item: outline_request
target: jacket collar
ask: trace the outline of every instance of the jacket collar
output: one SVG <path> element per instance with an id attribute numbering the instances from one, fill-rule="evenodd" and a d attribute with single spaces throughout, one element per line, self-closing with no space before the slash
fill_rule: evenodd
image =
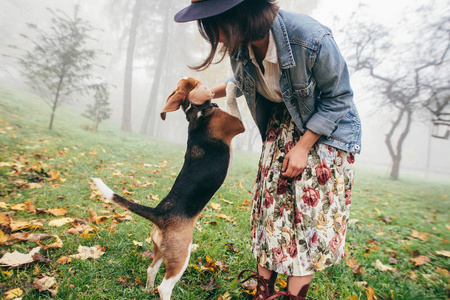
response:
<path id="1" fill-rule="evenodd" d="M 278 57 L 281 69 L 286 69 L 291 68 L 296 66 L 293 56 L 286 27 L 283 19 L 279 13 L 273 22 L 272 28 L 272 32 L 274 36 L 277 49 L 278 53 Z M 250 60 L 248 49 L 247 45 L 243 45 L 240 49 L 232 58 L 236 60 Z"/>

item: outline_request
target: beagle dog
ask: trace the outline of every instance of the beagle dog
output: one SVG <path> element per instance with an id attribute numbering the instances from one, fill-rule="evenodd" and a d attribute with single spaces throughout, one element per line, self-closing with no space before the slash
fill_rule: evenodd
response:
<path id="1" fill-rule="evenodd" d="M 98 188 L 102 193 L 104 197 L 129 210 L 151 221 L 154 225 L 151 235 L 154 246 L 154 259 L 147 271 L 147 283 L 146 288 L 149 293 L 154 287 L 154 281 L 160 265 L 164 262 L 166 269 L 165 277 L 158 288 L 159 293 L 162 300 L 170 300 L 172 290 L 181 277 L 187 267 L 190 256 L 194 224 L 202 210 L 225 180 L 230 161 L 231 142 L 232 138 L 245 130 L 243 124 L 240 119 L 220 109 L 216 104 L 211 102 L 213 94 L 204 84 L 194 77 L 180 79 L 175 90 L 168 98 L 165 106 L 161 113 L 161 118 L 165 121 L 166 113 L 178 110 L 181 106 L 189 123 L 187 147 L 183 166 L 168 195 L 154 208 L 145 206 L 128 200 L 116 194 L 98 178 L 93 179 Z"/>

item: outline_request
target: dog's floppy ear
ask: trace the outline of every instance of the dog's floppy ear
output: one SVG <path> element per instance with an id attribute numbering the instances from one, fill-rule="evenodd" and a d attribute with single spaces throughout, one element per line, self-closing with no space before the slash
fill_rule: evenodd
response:
<path id="1" fill-rule="evenodd" d="M 194 78 L 190 77 L 188 78 L 183 78 L 178 81 L 177 89 L 173 91 L 166 101 L 166 105 L 161 112 L 161 117 L 164 121 L 166 117 L 166 112 L 170 112 L 178 110 L 182 104 L 186 99 L 190 91 L 196 87 L 200 82 L 200 81 Z"/>

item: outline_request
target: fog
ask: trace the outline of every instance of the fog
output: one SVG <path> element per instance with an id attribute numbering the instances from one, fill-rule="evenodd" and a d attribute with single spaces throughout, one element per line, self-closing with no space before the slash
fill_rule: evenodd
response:
<path id="1" fill-rule="evenodd" d="M 449 56 L 445 53 L 449 40 L 449 27 L 450 3 L 444 0 L 428 1 L 405 1 L 369 0 L 365 1 L 351 0 L 279 0 L 280 9 L 296 11 L 310 15 L 333 30 L 334 37 L 349 65 L 356 104 L 360 112 L 363 128 L 363 141 L 362 152 L 358 159 L 360 166 L 375 169 L 389 176 L 392 161 L 385 140 L 396 114 L 397 103 L 390 106 L 386 98 L 385 87 L 365 69 L 356 67 L 355 44 L 356 37 L 364 36 L 360 24 L 366 24 L 369 29 L 375 24 L 386 29 L 387 35 L 372 38 L 380 44 L 370 59 L 376 63 L 376 73 L 403 82 L 403 86 L 408 90 L 408 78 L 417 67 L 434 57 L 443 56 L 443 60 L 434 66 L 426 69 L 420 74 L 420 78 L 430 78 L 424 85 L 426 89 L 413 100 L 416 108 L 434 97 L 432 86 L 439 90 L 437 100 L 446 103 L 438 116 L 449 120 L 450 106 L 448 99 L 450 67 Z M 211 87 L 233 76 L 227 59 L 201 72 L 192 71 L 188 66 L 200 63 L 209 51 L 208 45 L 202 39 L 194 22 L 178 24 L 173 21 L 174 13 L 189 4 L 189 0 L 147 0 L 142 2 L 137 28 L 131 84 L 131 113 L 129 119 L 131 131 L 137 133 L 145 131 L 147 135 L 183 144 L 186 139 L 187 123 L 182 112 L 169 113 L 165 122 L 158 117 L 166 99 L 175 87 L 177 80 L 183 76 L 195 76 Z M 0 85 L 35 93 L 25 82 L 17 61 L 24 51 L 33 47 L 33 43 L 23 37 L 24 33 L 33 40 L 34 31 L 30 31 L 27 23 L 35 24 L 44 31 L 50 29 L 53 14 L 47 9 L 73 16 L 75 7 L 79 4 L 79 17 L 93 25 L 87 47 L 103 51 L 96 59 L 94 71 L 96 76 L 111 85 L 109 99 L 112 110 L 111 122 L 115 124 L 117 130 L 124 129 L 124 84 L 134 5 L 143 0 L 100 0 L 95 2 L 86 0 L 0 0 L 0 30 L 2 38 L 0 42 Z M 450 139 L 432 137 L 432 132 L 442 137 L 450 128 L 450 122 L 437 126 L 430 121 L 437 118 L 424 107 L 415 110 L 410 128 L 402 147 L 400 172 L 402 176 L 408 174 L 450 182 Z M 234 147 L 240 150 L 258 152 L 261 146 L 254 124 L 246 108 L 245 99 L 239 98 L 239 105 L 248 131 L 234 142 Z M 81 110 L 92 101 L 92 97 L 79 94 L 73 94 L 63 99 L 63 105 L 73 106 Z M 142 126 L 146 109 L 151 103 L 148 126 Z M 438 28 L 439 34 L 432 34 L 429 27 Z M 225 109 L 225 101 L 219 99 L 218 104 Z M 437 27 L 440 20 L 445 20 Z M 401 134 L 396 132 L 394 138 Z"/>

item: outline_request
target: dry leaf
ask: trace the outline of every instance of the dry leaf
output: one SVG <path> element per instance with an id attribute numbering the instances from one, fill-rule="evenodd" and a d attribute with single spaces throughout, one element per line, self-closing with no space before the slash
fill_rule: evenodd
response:
<path id="1" fill-rule="evenodd" d="M 17 251 L 15 251 L 12 253 L 6 252 L 0 260 L 0 265 L 8 266 L 11 267 L 15 267 L 34 262 L 33 255 L 39 252 L 41 248 L 42 247 L 34 247 L 28 254 L 24 254 Z"/>
<path id="2" fill-rule="evenodd" d="M 408 277 L 412 280 L 417 281 L 417 276 L 413 270 L 410 270 Z"/>
<path id="3" fill-rule="evenodd" d="M 355 274 L 361 274 L 362 265 L 356 263 L 356 257 L 352 257 L 351 259 L 347 259 L 346 257 L 346 262 L 347 266 L 351 268 L 352 272 Z"/>
<path id="4" fill-rule="evenodd" d="M 142 247 L 143 246 L 143 242 L 133 241 L 133 245 L 134 245 Z"/>
<path id="5" fill-rule="evenodd" d="M 418 256 L 409 260 L 413 261 L 415 264 L 415 266 L 418 266 L 423 265 L 431 261 L 429 257 L 420 255 L 421 256 Z"/>
<path id="6" fill-rule="evenodd" d="M 74 255 L 70 255 L 70 257 L 79 259 L 84 260 L 91 258 L 96 259 L 103 255 L 106 252 L 102 251 L 102 247 L 98 245 L 96 246 L 91 247 L 87 247 L 79 245 L 78 250 L 79 253 Z"/>
<path id="7" fill-rule="evenodd" d="M 25 211 L 26 207 L 26 204 L 22 203 L 18 203 L 20 204 L 15 204 L 11 206 L 12 211 L 13 210 L 20 211 Z"/>
<path id="8" fill-rule="evenodd" d="M 218 216 L 219 218 L 227 220 L 229 222 L 233 222 L 234 219 L 231 217 L 227 216 L 224 214 L 218 214 Z"/>
<path id="9" fill-rule="evenodd" d="M 56 227 L 60 227 L 65 225 L 74 221 L 74 219 L 72 218 L 67 217 L 65 218 L 64 218 L 53 220 L 48 223 L 49 226 Z"/>
<path id="10" fill-rule="evenodd" d="M 421 233 L 415 230 L 412 230 L 411 235 L 415 238 L 419 239 L 423 241 L 427 241 L 428 239 L 428 233 Z"/>
<path id="11" fill-rule="evenodd" d="M 43 225 L 41 222 L 37 221 L 28 221 L 12 220 L 10 224 L 11 231 L 16 231 L 24 229 L 43 229 Z"/>
<path id="12" fill-rule="evenodd" d="M 73 228 L 68 229 L 67 232 L 73 234 L 80 234 L 86 231 L 89 232 L 93 231 L 94 229 L 94 228 L 88 225 L 83 224 L 78 226 L 77 226 Z"/>
<path id="13" fill-rule="evenodd" d="M 383 265 L 382 262 L 378 259 L 377 259 L 375 264 L 375 268 L 382 271 L 386 271 L 397 272 L 399 271 L 395 268 L 389 267 L 391 266 Z"/>
<path id="14" fill-rule="evenodd" d="M 0 212 L 0 226 L 9 227 L 9 226 L 11 222 L 12 221 L 10 217 L 4 214 L 1 214 Z"/>
<path id="15" fill-rule="evenodd" d="M 8 209 L 9 207 L 9 205 L 7 203 L 3 202 L 0 201 L 0 209 Z"/>
<path id="16" fill-rule="evenodd" d="M 368 300 L 376 300 L 377 298 L 374 291 L 372 287 L 369 286 L 366 291 L 367 299 Z"/>
<path id="17" fill-rule="evenodd" d="M 97 213 L 94 212 L 90 210 L 88 210 L 88 211 L 90 215 L 89 221 L 93 223 L 98 224 L 105 223 L 109 217 L 107 216 L 98 216 Z"/>
<path id="18" fill-rule="evenodd" d="M 57 283 L 55 278 L 53 277 L 44 276 L 43 278 L 39 279 L 35 278 L 33 282 L 33 286 L 34 288 L 39 290 L 40 291 L 49 291 L 54 297 L 57 293 L 57 290 L 59 286 L 59 284 Z"/>
<path id="19" fill-rule="evenodd" d="M 57 261 L 56 263 L 59 264 L 66 264 L 70 262 L 71 262 L 72 258 L 65 256 L 61 256 Z"/>
<path id="20" fill-rule="evenodd" d="M 221 209 L 221 205 L 220 204 L 211 202 L 210 204 L 211 208 L 215 210 L 219 210 Z"/>
<path id="21" fill-rule="evenodd" d="M 6 235 L 1 229 L 0 232 L 0 245 L 3 244 L 8 241 L 8 237 L 9 239 L 8 235 Z"/>
<path id="22" fill-rule="evenodd" d="M 66 209 L 58 207 L 58 208 L 51 209 L 47 209 L 46 212 L 51 214 L 55 216 L 63 216 L 67 214 L 69 212 Z"/>
<path id="23" fill-rule="evenodd" d="M 232 299 L 229 293 L 227 292 L 223 295 L 219 295 L 219 296 L 217 300 L 230 300 Z"/>
<path id="24" fill-rule="evenodd" d="M 17 298 L 21 299 L 20 297 L 22 296 L 23 292 L 20 288 L 16 288 L 8 291 L 4 293 L 7 296 L 3 299 L 8 300 Z"/>
<path id="25" fill-rule="evenodd" d="M 447 257 L 450 257 L 450 251 L 436 251 L 437 254 L 440 255 Z"/>

